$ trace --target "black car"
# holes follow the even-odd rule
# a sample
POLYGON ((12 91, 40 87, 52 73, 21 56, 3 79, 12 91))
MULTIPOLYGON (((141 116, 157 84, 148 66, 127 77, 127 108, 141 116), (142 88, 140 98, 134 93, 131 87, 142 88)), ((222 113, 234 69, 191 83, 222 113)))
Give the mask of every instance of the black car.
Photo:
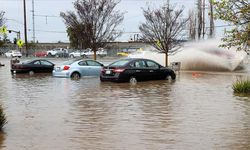
POLYGON ((54 68, 54 64, 52 62, 42 59, 38 59, 34 60, 30 60, 22 63, 12 63, 11 66, 11 72, 14 73, 28 73, 32 74, 37 73, 52 73, 52 71, 54 68))
POLYGON ((132 59, 125 59, 119 60, 103 68, 101 72, 100 79, 102 81, 106 81, 127 82, 133 82, 149 80, 159 80, 168 78, 170 76, 172 80, 175 80, 176 76, 175 72, 171 69, 164 67, 152 60, 146 59, 136 59, 130 58, 132 59))

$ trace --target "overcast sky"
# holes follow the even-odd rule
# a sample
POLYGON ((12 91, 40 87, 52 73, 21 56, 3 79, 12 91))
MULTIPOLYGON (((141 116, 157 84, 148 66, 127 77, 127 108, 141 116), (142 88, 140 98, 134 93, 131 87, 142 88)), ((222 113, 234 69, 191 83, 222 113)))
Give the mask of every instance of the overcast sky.
MULTIPOLYGON (((65 30, 65 26, 63 22, 61 17, 59 17, 60 12, 64 12, 68 10, 74 10, 73 5, 74 0, 34 0, 35 22, 35 39, 41 42, 56 42, 60 41, 64 42, 68 42, 68 38, 65 30)), ((142 12, 142 8, 144 8, 149 5, 149 6, 157 8, 163 4, 167 2, 167 0, 121 0, 117 8, 118 9, 126 12, 125 17, 123 23, 119 28, 125 32, 117 41, 128 41, 135 33, 133 32, 139 32, 138 26, 144 19, 142 12)), ((5 11, 5 18, 7 18, 7 28, 12 30, 21 31, 21 36, 23 39, 23 32, 24 28, 23 23, 23 0, 0 0, 0 11, 5 11)), ((33 34, 33 29, 32 22, 33 24, 32 15, 32 0, 26 0, 27 17, 28 39, 29 41, 32 40, 33 34)), ((184 6, 185 8, 185 16, 189 10, 195 8, 196 0, 170 0, 170 3, 179 6, 179 7, 184 6)), ((7 35, 12 39, 16 35, 13 33, 7 35)), ((206 23, 208 25, 208 19, 206 23)))

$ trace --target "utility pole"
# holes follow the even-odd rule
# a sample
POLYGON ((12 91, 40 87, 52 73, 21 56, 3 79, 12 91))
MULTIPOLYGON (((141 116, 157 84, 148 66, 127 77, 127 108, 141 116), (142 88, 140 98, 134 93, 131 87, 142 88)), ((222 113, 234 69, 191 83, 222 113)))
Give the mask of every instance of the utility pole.
POLYGON ((27 29, 26 16, 26 0, 23 0, 24 14, 24 28, 25 42, 25 52, 26 58, 28 55, 28 48, 27 35, 27 29))
POLYGON ((33 41, 35 44, 35 19, 34 6, 34 0, 32 0, 32 13, 33 27, 33 41))

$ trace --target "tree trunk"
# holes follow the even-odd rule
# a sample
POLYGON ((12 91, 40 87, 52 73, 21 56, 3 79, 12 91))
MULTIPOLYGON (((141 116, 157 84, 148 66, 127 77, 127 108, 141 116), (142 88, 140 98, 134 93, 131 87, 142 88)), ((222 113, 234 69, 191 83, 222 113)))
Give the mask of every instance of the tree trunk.
POLYGON ((94 58, 92 59, 96 60, 96 49, 94 49, 93 51, 94 53, 94 57, 93 55, 94 58))
POLYGON ((165 53, 165 67, 168 67, 168 53, 165 53))

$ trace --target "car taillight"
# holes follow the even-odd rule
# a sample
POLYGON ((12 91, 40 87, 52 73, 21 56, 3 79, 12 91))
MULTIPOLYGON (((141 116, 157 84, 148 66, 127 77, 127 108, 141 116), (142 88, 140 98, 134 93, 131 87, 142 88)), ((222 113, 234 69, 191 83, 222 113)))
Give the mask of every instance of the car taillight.
POLYGON ((63 70, 69 70, 70 66, 64 66, 63 70))
POLYGON ((118 73, 120 73, 124 71, 126 69, 114 69, 113 72, 118 73))

